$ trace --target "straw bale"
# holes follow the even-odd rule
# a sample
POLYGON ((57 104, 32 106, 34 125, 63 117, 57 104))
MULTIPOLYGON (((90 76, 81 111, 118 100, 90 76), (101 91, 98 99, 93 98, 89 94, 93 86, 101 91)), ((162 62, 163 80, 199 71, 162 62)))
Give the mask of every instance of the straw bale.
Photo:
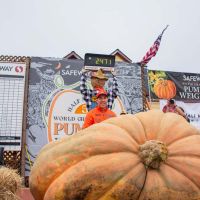
POLYGON ((22 181, 21 177, 17 174, 16 170, 15 170, 8 168, 4 167, 0 167, 0 199, 3 200, 17 200, 19 199, 16 195, 17 190, 20 189, 22 181))

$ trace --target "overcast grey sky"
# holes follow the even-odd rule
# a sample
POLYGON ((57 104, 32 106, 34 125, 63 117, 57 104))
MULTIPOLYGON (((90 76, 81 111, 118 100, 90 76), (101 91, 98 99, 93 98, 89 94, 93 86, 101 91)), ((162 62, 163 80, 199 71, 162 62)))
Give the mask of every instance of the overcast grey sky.
POLYGON ((87 0, 0 0, 0 17, 1 21, 0 42, 0 55, 38 56, 45 57, 62 57, 74 50, 83 58, 85 53, 92 53, 109 54, 118 48, 128 56, 133 62, 137 62, 141 60, 166 25, 170 25, 164 34, 161 43, 160 48, 156 56, 152 58, 148 65, 149 69, 200 73, 199 55, 200 51, 200 0, 128 0, 87 0))

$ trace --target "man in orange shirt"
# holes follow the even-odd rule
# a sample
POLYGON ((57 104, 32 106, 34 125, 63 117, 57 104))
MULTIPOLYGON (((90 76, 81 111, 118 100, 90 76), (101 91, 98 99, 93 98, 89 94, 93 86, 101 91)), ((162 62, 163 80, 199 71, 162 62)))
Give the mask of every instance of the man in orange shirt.
POLYGON ((102 90, 99 90, 96 96, 97 100, 96 99, 97 105, 94 109, 93 109, 89 111, 86 115, 85 120, 83 125, 83 129, 88 127, 94 124, 99 123, 107 119, 112 117, 116 117, 116 114, 112 111, 108 109, 107 103, 108 99, 107 93, 104 89, 100 89, 102 90))

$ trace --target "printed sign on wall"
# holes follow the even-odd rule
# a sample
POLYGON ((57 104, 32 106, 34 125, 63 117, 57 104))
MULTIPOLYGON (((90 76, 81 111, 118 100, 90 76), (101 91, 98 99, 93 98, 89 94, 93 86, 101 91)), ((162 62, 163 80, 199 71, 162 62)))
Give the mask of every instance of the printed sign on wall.
MULTIPOLYGON (((84 66, 84 61, 80 60, 73 60, 50 58, 41 58, 35 57, 31 59, 28 100, 27 137, 28 152, 31 160, 33 162, 42 147, 49 142, 58 140, 64 136, 70 136, 77 133, 81 128, 83 124, 86 112, 87 112, 85 103, 80 92, 81 71, 84 66)), ((116 63, 115 69, 116 69, 119 93, 118 98, 114 100, 113 111, 119 115, 124 108, 129 113, 135 113, 141 111, 143 108, 142 96, 141 73, 140 67, 134 64, 116 63)), ((27 157, 26 162, 26 175, 28 175, 30 168, 30 162, 27 157)), ((110 77, 106 85, 106 89, 112 88, 112 77, 110 77)), ((91 88, 90 80, 88 79, 87 84, 88 88, 91 88)))
POLYGON ((150 95, 152 99, 166 99, 175 98, 176 100, 197 103, 200 101, 200 74, 188 73, 176 72, 160 71, 150 70, 148 71, 149 83, 150 91, 150 95))
MULTIPOLYGON (((182 108, 184 111, 186 115, 189 119, 190 120, 190 124, 191 124, 197 128, 200 129, 200 103, 186 103, 182 101, 176 101, 176 105, 182 108)), ((160 108, 162 111, 162 108, 166 105, 167 101, 165 100, 160 100, 160 108)))
MULTIPOLYGON (((79 91, 73 90, 61 90, 63 91, 57 93, 55 97, 53 99, 50 106, 48 115, 47 119, 48 123, 47 131, 48 129, 48 140, 49 142, 61 139, 64 136, 68 135, 68 136, 72 135, 80 130, 82 126, 84 121, 85 115, 87 112, 86 105, 82 98, 82 96, 79 91)), ((123 110, 123 106, 122 103, 119 98, 117 100, 116 98, 115 106, 113 110, 115 113, 119 113, 123 110)))
POLYGON ((12 150, 13 151, 20 151, 21 149, 22 124, 23 114, 24 91, 25 81, 26 63, 20 63, 0 62, 0 147, 4 147, 6 151, 12 150))

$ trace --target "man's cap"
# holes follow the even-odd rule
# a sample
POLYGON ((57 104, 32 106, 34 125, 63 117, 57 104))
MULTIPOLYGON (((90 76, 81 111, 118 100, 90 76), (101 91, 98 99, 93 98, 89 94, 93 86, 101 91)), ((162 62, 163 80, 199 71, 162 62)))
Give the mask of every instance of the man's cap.
POLYGON ((107 92, 103 89, 98 89, 97 92, 96 96, 97 98, 101 95, 103 95, 108 96, 107 92))
POLYGON ((99 79, 108 80, 108 76, 107 78, 101 69, 97 70, 99 71, 93 73, 92 76, 93 77, 94 77, 99 79))

